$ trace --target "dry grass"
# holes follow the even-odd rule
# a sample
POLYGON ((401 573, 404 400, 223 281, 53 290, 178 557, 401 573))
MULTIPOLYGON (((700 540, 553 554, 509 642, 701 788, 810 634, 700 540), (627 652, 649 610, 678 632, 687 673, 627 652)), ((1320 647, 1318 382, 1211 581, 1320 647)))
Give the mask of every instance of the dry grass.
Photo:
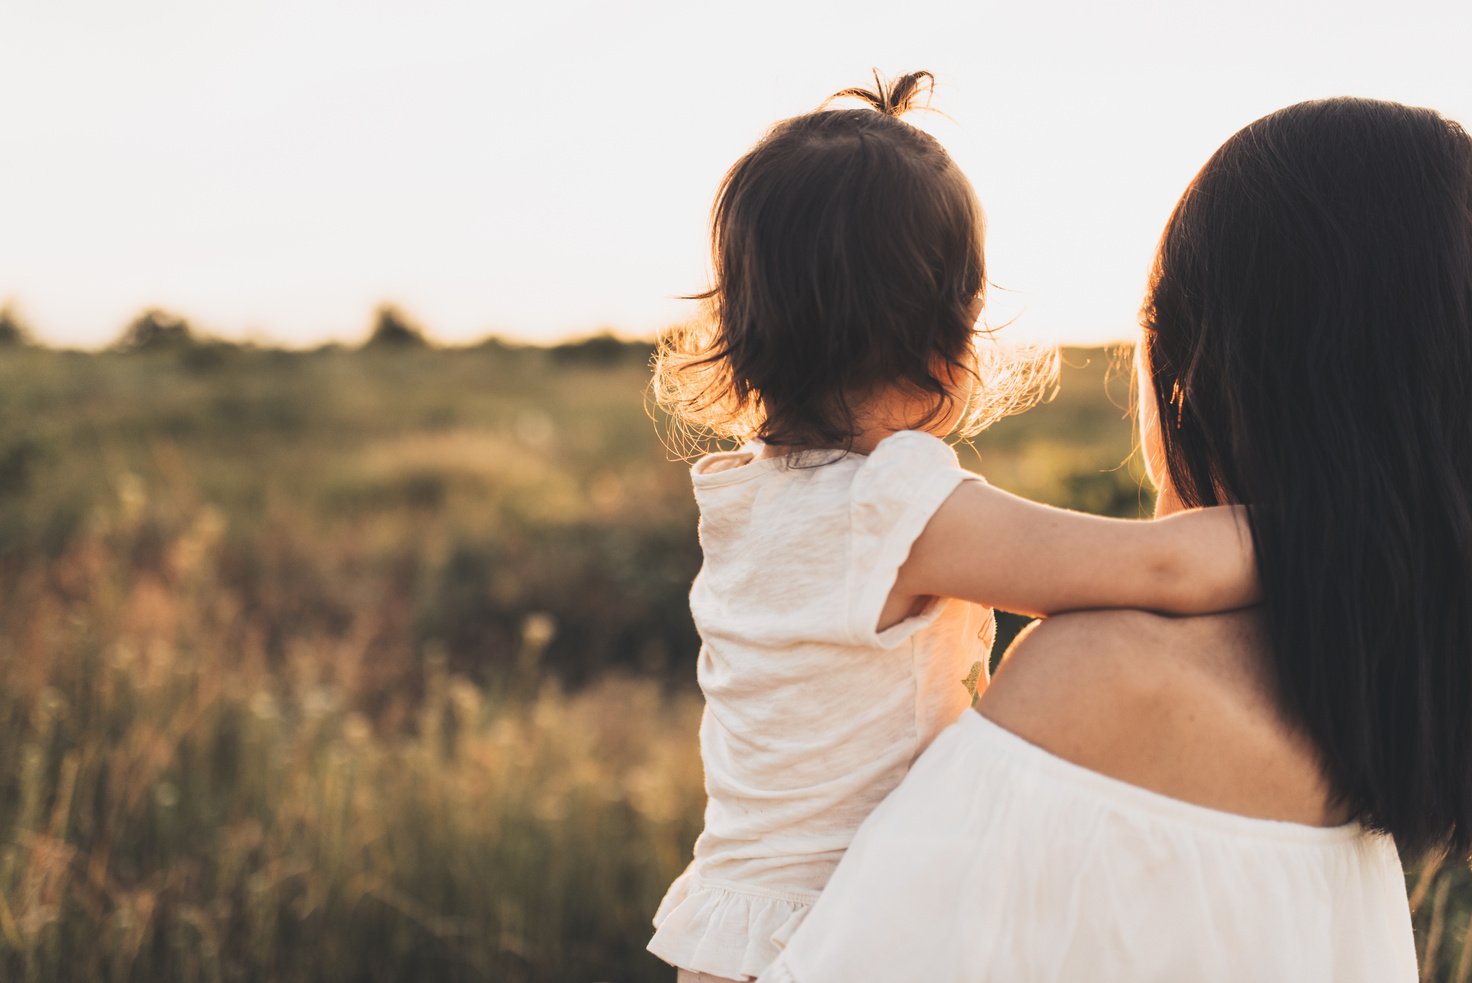
POLYGON ((300 643, 276 666, 237 618, 241 606, 210 577, 211 546, 185 537, 162 544, 178 565, 171 580, 137 579, 127 561, 128 532, 113 525, 59 559, 58 569, 86 568, 88 601, 75 605, 37 577, 16 609, 30 612, 26 631, 0 649, 0 775, 6 776, 0 810, 0 977, 9 980, 545 980, 661 978, 660 968, 641 953, 652 904, 683 863, 703 806, 699 764, 692 750, 699 703, 691 693, 672 694, 656 683, 610 677, 572 696, 536 672, 546 625, 529 623, 517 673, 492 690, 448 673, 432 659, 413 709, 392 721, 365 715, 365 648, 350 639, 300 643))

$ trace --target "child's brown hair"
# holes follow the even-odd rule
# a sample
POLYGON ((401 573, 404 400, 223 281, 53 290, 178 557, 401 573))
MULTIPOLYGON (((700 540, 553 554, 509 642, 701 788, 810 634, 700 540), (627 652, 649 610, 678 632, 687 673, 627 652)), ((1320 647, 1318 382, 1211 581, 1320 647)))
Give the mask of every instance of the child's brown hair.
MULTIPOLYGON (((712 212, 713 287, 695 298, 706 302, 706 317, 669 333, 656 360, 655 395, 679 422, 719 437, 756 438, 773 445, 848 448, 856 434, 854 403, 880 387, 904 385, 935 398, 929 415, 907 424, 920 429, 952 413, 958 377, 978 376, 974 323, 985 291, 984 216, 972 186, 937 140, 901 119, 934 84, 930 72, 915 72, 886 84, 875 75, 875 90, 843 89, 814 112, 779 122, 725 174, 712 212), (838 98, 859 98, 871 108, 827 109, 838 98)), ((975 387, 987 403, 972 405, 970 433, 1024 404, 1048 368, 1035 360, 1010 364, 1008 384, 975 387)))

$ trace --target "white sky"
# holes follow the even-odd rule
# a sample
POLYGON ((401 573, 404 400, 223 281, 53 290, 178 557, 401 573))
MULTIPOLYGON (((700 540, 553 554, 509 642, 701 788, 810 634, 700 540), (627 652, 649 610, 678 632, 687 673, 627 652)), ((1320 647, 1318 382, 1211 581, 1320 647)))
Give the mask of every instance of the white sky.
POLYGON ((361 337, 377 301, 395 299, 443 341, 469 340, 490 332, 542 340, 606 327, 646 335, 689 314, 676 296, 705 286, 707 208, 720 175, 773 121, 811 108, 832 90, 866 81, 870 65, 888 74, 926 67, 941 78, 935 104, 956 120, 936 130, 971 175, 989 215, 991 277, 1010 291, 994 294, 993 321, 1021 314, 1011 335, 1024 340, 1099 341, 1130 336, 1153 244, 1176 196, 1214 148, 1243 123, 1299 99, 1349 93, 1425 104, 1472 124, 1472 3, 1459 0, 1360 3, 1299 0, 1140 0, 810 4, 792 1, 507 4, 453 0, 0 0, 0 288, 47 342, 105 344, 143 305, 162 304, 216 334, 301 344, 361 337))

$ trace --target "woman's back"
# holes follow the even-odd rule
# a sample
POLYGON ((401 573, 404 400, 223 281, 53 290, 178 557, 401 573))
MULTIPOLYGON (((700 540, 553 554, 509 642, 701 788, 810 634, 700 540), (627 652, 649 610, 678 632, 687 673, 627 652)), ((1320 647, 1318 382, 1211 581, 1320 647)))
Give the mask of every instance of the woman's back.
POLYGON ((1283 709, 1270 668, 1266 637, 1256 611, 1176 619, 1132 611, 1100 611, 1051 618, 1021 638, 999 670, 981 707, 982 714, 1021 738, 1071 762, 1164 795, 1239 815, 1319 826, 1339 825, 1349 818, 1332 793, 1313 744, 1283 709))
POLYGON ((975 712, 941 735, 902 785, 867 822, 805 925, 764 980, 812 982, 823 980, 1269 980, 1410 981, 1417 975, 1404 884, 1394 843, 1339 818, 1310 746, 1281 718, 1264 674, 1261 635, 1250 614, 1179 620, 1132 613, 1087 613, 1051 619, 1016 646, 975 712))

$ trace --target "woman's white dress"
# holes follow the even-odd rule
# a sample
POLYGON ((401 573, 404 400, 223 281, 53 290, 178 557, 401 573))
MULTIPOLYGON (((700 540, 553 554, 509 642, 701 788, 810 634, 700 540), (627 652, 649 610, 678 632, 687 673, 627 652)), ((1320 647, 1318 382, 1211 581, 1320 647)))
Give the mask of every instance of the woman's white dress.
POLYGON ((974 712, 968 712, 937 738, 904 781, 865 822, 817 903, 762 979, 763 983, 828 983, 832 981, 1020 981, 1050 983, 1121 981, 1409 983, 1418 977, 1403 871, 1393 842, 1353 824, 1330 829, 1244 817, 1176 800, 1097 773, 1044 751, 974 712))

